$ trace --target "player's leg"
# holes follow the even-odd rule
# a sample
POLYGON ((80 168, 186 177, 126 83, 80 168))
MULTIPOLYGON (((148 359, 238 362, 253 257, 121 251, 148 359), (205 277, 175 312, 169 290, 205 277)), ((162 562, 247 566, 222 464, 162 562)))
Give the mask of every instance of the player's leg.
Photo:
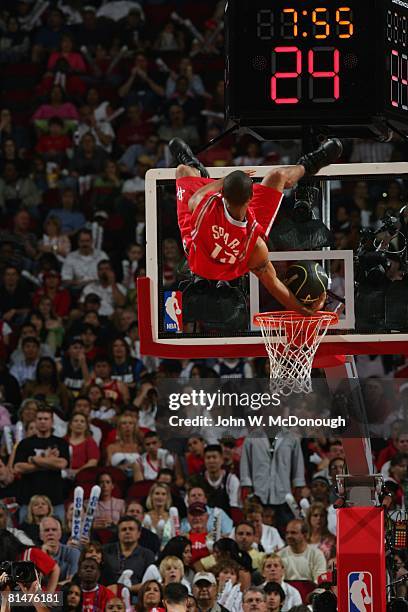
POLYGON ((272 169, 266 174, 261 184, 279 191, 292 187, 304 176, 316 174, 322 168, 336 161, 342 153, 343 149, 341 141, 337 139, 331 139, 324 142, 319 148, 312 152, 304 155, 300 158, 297 165, 291 167, 287 167, 272 169))
POLYGON ((201 176, 199 170, 193 167, 187 166, 183 164, 180 164, 176 169, 176 180, 187 177, 199 177, 201 176))
POLYGON ((169 143, 169 148, 175 160, 180 164, 190 167, 195 168, 199 171, 199 175, 205 178, 209 178, 209 174, 205 167, 198 159, 193 153, 190 147, 181 139, 176 137, 172 139, 169 143))

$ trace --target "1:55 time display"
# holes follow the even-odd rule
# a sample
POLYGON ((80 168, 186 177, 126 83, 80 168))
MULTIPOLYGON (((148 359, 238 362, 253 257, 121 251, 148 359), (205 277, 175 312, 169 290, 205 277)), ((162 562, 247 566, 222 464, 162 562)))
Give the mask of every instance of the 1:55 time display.
POLYGON ((262 9, 257 11, 257 37, 261 40, 267 41, 279 37, 285 40, 294 40, 299 37, 304 38, 310 37, 320 41, 334 36, 340 39, 347 39, 352 37, 354 33, 353 16, 352 9, 348 6, 341 6, 335 9, 330 9, 326 7, 317 7, 306 10, 299 10, 289 7, 280 10, 262 9))

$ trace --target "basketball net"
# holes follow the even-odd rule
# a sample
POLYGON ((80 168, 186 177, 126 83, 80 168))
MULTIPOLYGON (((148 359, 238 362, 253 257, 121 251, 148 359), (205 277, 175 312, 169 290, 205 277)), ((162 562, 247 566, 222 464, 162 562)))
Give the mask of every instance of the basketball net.
POLYGON ((329 326, 338 323, 338 315, 332 312, 320 311, 308 316, 304 316, 294 311, 278 311, 274 312, 260 313, 254 316, 254 324, 260 326, 270 362, 271 391, 287 396, 293 393, 308 393, 312 392, 311 372, 314 357, 321 341, 325 335, 329 326))

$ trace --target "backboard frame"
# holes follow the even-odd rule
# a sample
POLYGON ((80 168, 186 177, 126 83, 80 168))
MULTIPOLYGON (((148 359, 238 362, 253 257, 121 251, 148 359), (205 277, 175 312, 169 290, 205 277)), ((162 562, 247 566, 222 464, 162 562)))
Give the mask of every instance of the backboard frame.
MULTIPOLYGON (((175 168, 171 169, 155 169, 147 171, 145 188, 146 198, 146 278, 138 278, 138 309, 140 344, 141 354, 152 355, 163 358, 174 358, 259 357, 266 356, 266 351, 261 336, 240 337, 182 338, 175 334, 174 338, 159 338, 158 293, 153 287, 158 287, 159 274, 157 254, 157 242, 156 193, 157 181, 166 180, 175 180, 175 168)), ((317 352, 317 359, 333 356, 367 354, 408 354, 408 333, 386 334, 382 333, 362 334, 341 334, 325 336, 317 352)), ((320 171, 315 177, 339 179, 372 175, 388 177, 405 175, 408 179, 408 162, 395 162, 393 163, 357 164, 338 164, 329 166, 320 171)), ((217 167, 208 169, 211 178, 220 178, 237 169, 248 170, 248 167, 217 167)), ((253 167, 256 172, 255 177, 263 177, 270 170, 269 166, 253 167)), ((279 252, 272 256, 281 256, 279 252)))

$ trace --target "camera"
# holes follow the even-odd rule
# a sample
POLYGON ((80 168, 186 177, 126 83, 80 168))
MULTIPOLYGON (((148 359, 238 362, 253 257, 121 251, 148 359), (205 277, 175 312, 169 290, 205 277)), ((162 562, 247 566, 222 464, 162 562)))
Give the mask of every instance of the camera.
POLYGON ((0 589, 4 590, 7 586, 12 590, 14 590, 19 582, 30 586, 37 578, 34 562, 24 561, 5 561, 0 564, 0 574, 7 573, 7 581, 0 585, 0 589))
POLYGON ((405 271, 407 263, 407 241, 404 235, 401 231, 401 224, 396 217, 386 214, 382 220, 380 227, 375 231, 371 229, 362 230, 359 244, 356 256, 356 281, 359 283, 367 283, 375 287, 381 286, 387 280, 387 273, 391 266, 392 260, 397 260, 405 271))

